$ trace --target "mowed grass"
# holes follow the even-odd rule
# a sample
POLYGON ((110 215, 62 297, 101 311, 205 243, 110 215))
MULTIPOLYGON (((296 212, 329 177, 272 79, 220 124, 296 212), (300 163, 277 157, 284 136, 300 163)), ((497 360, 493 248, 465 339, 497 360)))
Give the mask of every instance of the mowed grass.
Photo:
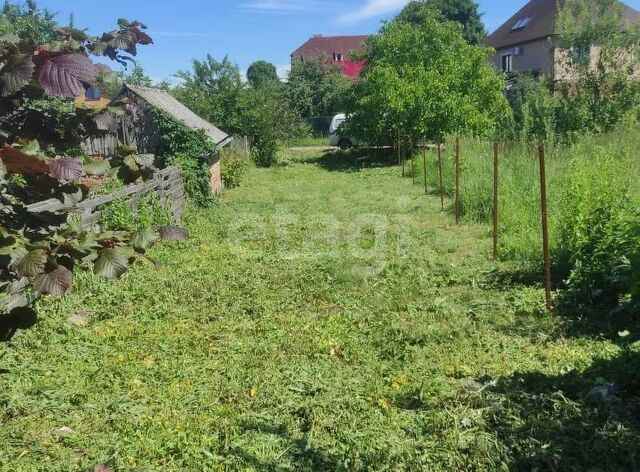
POLYGON ((216 206, 185 217, 193 239, 184 243, 164 243, 151 252, 163 265, 140 264, 118 281, 111 282, 80 274, 73 292, 65 299, 40 302, 38 326, 20 333, 0 349, 0 471, 84 471, 111 459, 115 471, 320 471, 589 470, 637 470, 640 445, 637 394, 627 391, 607 409, 584 398, 592 386, 634 379, 627 366, 637 362, 640 344, 622 344, 589 334, 567 337, 568 320, 545 313, 541 288, 498 283, 510 267, 491 263, 488 230, 482 226, 455 226, 450 215, 439 210, 440 203, 379 156, 337 153, 320 156, 310 153, 290 153, 288 167, 252 170, 243 188, 227 192, 216 206), (77 327, 68 320, 76 314, 89 320, 87 327, 77 327))

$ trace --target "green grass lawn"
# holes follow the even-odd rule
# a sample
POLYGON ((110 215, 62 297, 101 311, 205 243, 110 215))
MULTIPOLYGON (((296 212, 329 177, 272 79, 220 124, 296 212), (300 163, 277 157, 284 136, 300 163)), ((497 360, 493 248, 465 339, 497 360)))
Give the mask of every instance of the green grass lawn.
POLYGON ((112 459, 114 471, 199 471, 222 470, 277 471, 640 470, 640 405, 635 388, 640 345, 572 329, 578 321, 544 312, 544 294, 538 286, 517 285, 515 268, 490 262, 489 230, 482 226, 455 226, 450 214, 439 211, 439 198, 425 194, 382 160, 339 153, 321 157, 308 153, 295 156, 290 165, 272 169, 252 169, 244 187, 227 192, 215 207, 185 217, 193 238, 185 243, 164 243, 152 251, 163 266, 139 265, 115 283, 80 274, 73 292, 65 299, 40 302, 38 324, 0 347, 0 471, 84 471, 112 459), (615 380, 627 388, 608 410, 584 398, 592 387, 615 380), (68 321, 75 314, 90 320, 80 328, 68 321))

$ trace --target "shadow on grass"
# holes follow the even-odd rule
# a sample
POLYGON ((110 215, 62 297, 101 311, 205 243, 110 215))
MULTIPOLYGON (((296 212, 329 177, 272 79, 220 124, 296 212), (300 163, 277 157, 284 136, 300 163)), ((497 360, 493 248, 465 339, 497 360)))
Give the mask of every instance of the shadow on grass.
POLYGON ((5 315, 0 315, 0 342, 9 342, 18 331, 28 329, 36 325, 38 321, 36 312, 30 308, 18 308, 5 315))
MULTIPOLYGON (((553 315, 562 320, 563 327, 562 335, 566 337, 585 337, 610 340, 620 345, 625 345, 640 340, 640 317, 638 313, 640 306, 637 301, 619 301, 614 298, 610 299, 602 298, 595 300, 558 282, 567 279, 569 272, 564 268, 554 268, 553 279, 555 283, 554 301, 555 305, 553 315)), ((487 287, 501 290, 519 287, 533 287, 543 290, 544 284, 543 269, 536 270, 522 266, 511 266, 494 270, 487 275, 485 282, 487 287)), ((538 317, 541 307, 529 307, 529 311, 525 311, 520 315, 538 317)))
POLYGON ((546 376, 539 373, 519 373, 499 381, 496 385, 485 390, 481 397, 481 407, 485 409, 488 429, 497 437, 509 456, 509 470, 528 471, 631 471, 640 470, 640 352, 625 348, 617 358, 597 360, 586 372, 572 372, 557 376, 546 376), (594 395, 594 387, 601 387, 594 395))
POLYGON ((384 148, 375 148, 367 149, 363 148, 361 149, 354 149, 347 151, 339 150, 325 153, 321 156, 310 159, 306 162, 319 164, 322 168, 331 172, 356 172, 366 168, 383 167, 390 167, 396 165, 397 162, 392 150, 384 148))

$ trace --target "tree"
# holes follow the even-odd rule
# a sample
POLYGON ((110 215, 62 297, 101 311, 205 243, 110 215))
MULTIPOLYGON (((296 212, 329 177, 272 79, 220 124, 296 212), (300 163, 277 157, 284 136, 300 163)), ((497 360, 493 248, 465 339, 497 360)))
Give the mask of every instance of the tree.
POLYGON ((462 35, 462 27, 452 22, 442 23, 436 11, 427 8, 422 14, 419 28, 403 21, 387 23, 378 34, 368 40, 367 64, 361 80, 356 85, 349 109, 350 115, 347 125, 348 131, 369 142, 374 142, 384 133, 395 132, 415 138, 422 136, 441 142, 449 133, 485 134, 493 128, 498 117, 509 112, 503 93, 504 81, 486 60, 491 51, 467 43, 462 35))
POLYGON ((15 34, 22 39, 32 39, 35 43, 40 44, 49 42, 56 37, 56 29, 55 14, 45 9, 41 9, 35 0, 29 0, 24 8, 19 4, 5 1, 0 12, 0 36, 10 33, 15 34))
POLYGON ((486 36, 486 31, 480 14, 478 10, 478 4, 471 0, 412 0, 405 7, 397 17, 396 21, 403 21, 415 25, 421 25, 425 17, 425 10, 432 8, 436 10, 441 21, 453 21, 462 25, 464 38, 471 44, 479 44, 486 36))
POLYGON ((275 65, 266 61, 261 60, 255 62, 250 65, 247 71, 247 79, 252 88, 260 88, 266 85, 280 82, 275 65))
POLYGON ((242 97, 242 127, 244 134, 253 137, 252 150, 252 156, 257 165, 268 167, 275 163, 279 143, 296 135, 301 126, 301 120, 296 110, 291 107, 286 95, 286 89, 279 83, 264 84, 261 88, 250 88, 245 91, 242 97))
POLYGON ((174 94, 179 100, 196 113, 222 129, 229 134, 241 133, 240 120, 240 101, 244 86, 239 68, 226 57, 220 62, 210 55, 203 60, 193 60, 193 71, 180 71, 176 75, 183 82, 174 89, 174 94))
POLYGON ((347 92, 351 85, 351 81, 341 73, 339 68, 328 65, 323 58, 294 61, 287 84, 289 98, 293 106, 301 116, 306 118, 322 116, 329 116, 344 111, 345 99, 347 92))

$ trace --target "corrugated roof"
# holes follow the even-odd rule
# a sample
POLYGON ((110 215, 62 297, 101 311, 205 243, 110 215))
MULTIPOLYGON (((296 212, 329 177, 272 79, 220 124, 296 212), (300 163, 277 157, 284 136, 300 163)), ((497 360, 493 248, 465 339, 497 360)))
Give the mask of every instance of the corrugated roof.
POLYGON ((357 35, 355 36, 332 36, 328 37, 322 36, 315 36, 306 42, 292 53, 292 57, 296 58, 303 57, 315 57, 323 55, 331 59, 334 52, 341 53, 346 55, 353 51, 363 51, 365 41, 370 36, 364 35, 357 35))
POLYGON ((181 121, 191 128, 204 130, 207 135, 213 140, 216 145, 222 145, 230 136, 197 115, 165 90, 149 87, 137 86, 126 84, 125 87, 153 106, 168 113, 175 118, 181 121))
MULTIPOLYGON (((547 38, 555 34, 555 26, 558 9, 558 0, 531 0, 484 41, 485 44, 496 49, 501 49, 517 45, 536 40, 547 38), (522 28, 513 30, 515 25, 519 22, 529 18, 531 20, 522 28)), ((624 9, 624 17, 629 20, 637 18, 640 14, 635 10, 620 2, 624 9)))

